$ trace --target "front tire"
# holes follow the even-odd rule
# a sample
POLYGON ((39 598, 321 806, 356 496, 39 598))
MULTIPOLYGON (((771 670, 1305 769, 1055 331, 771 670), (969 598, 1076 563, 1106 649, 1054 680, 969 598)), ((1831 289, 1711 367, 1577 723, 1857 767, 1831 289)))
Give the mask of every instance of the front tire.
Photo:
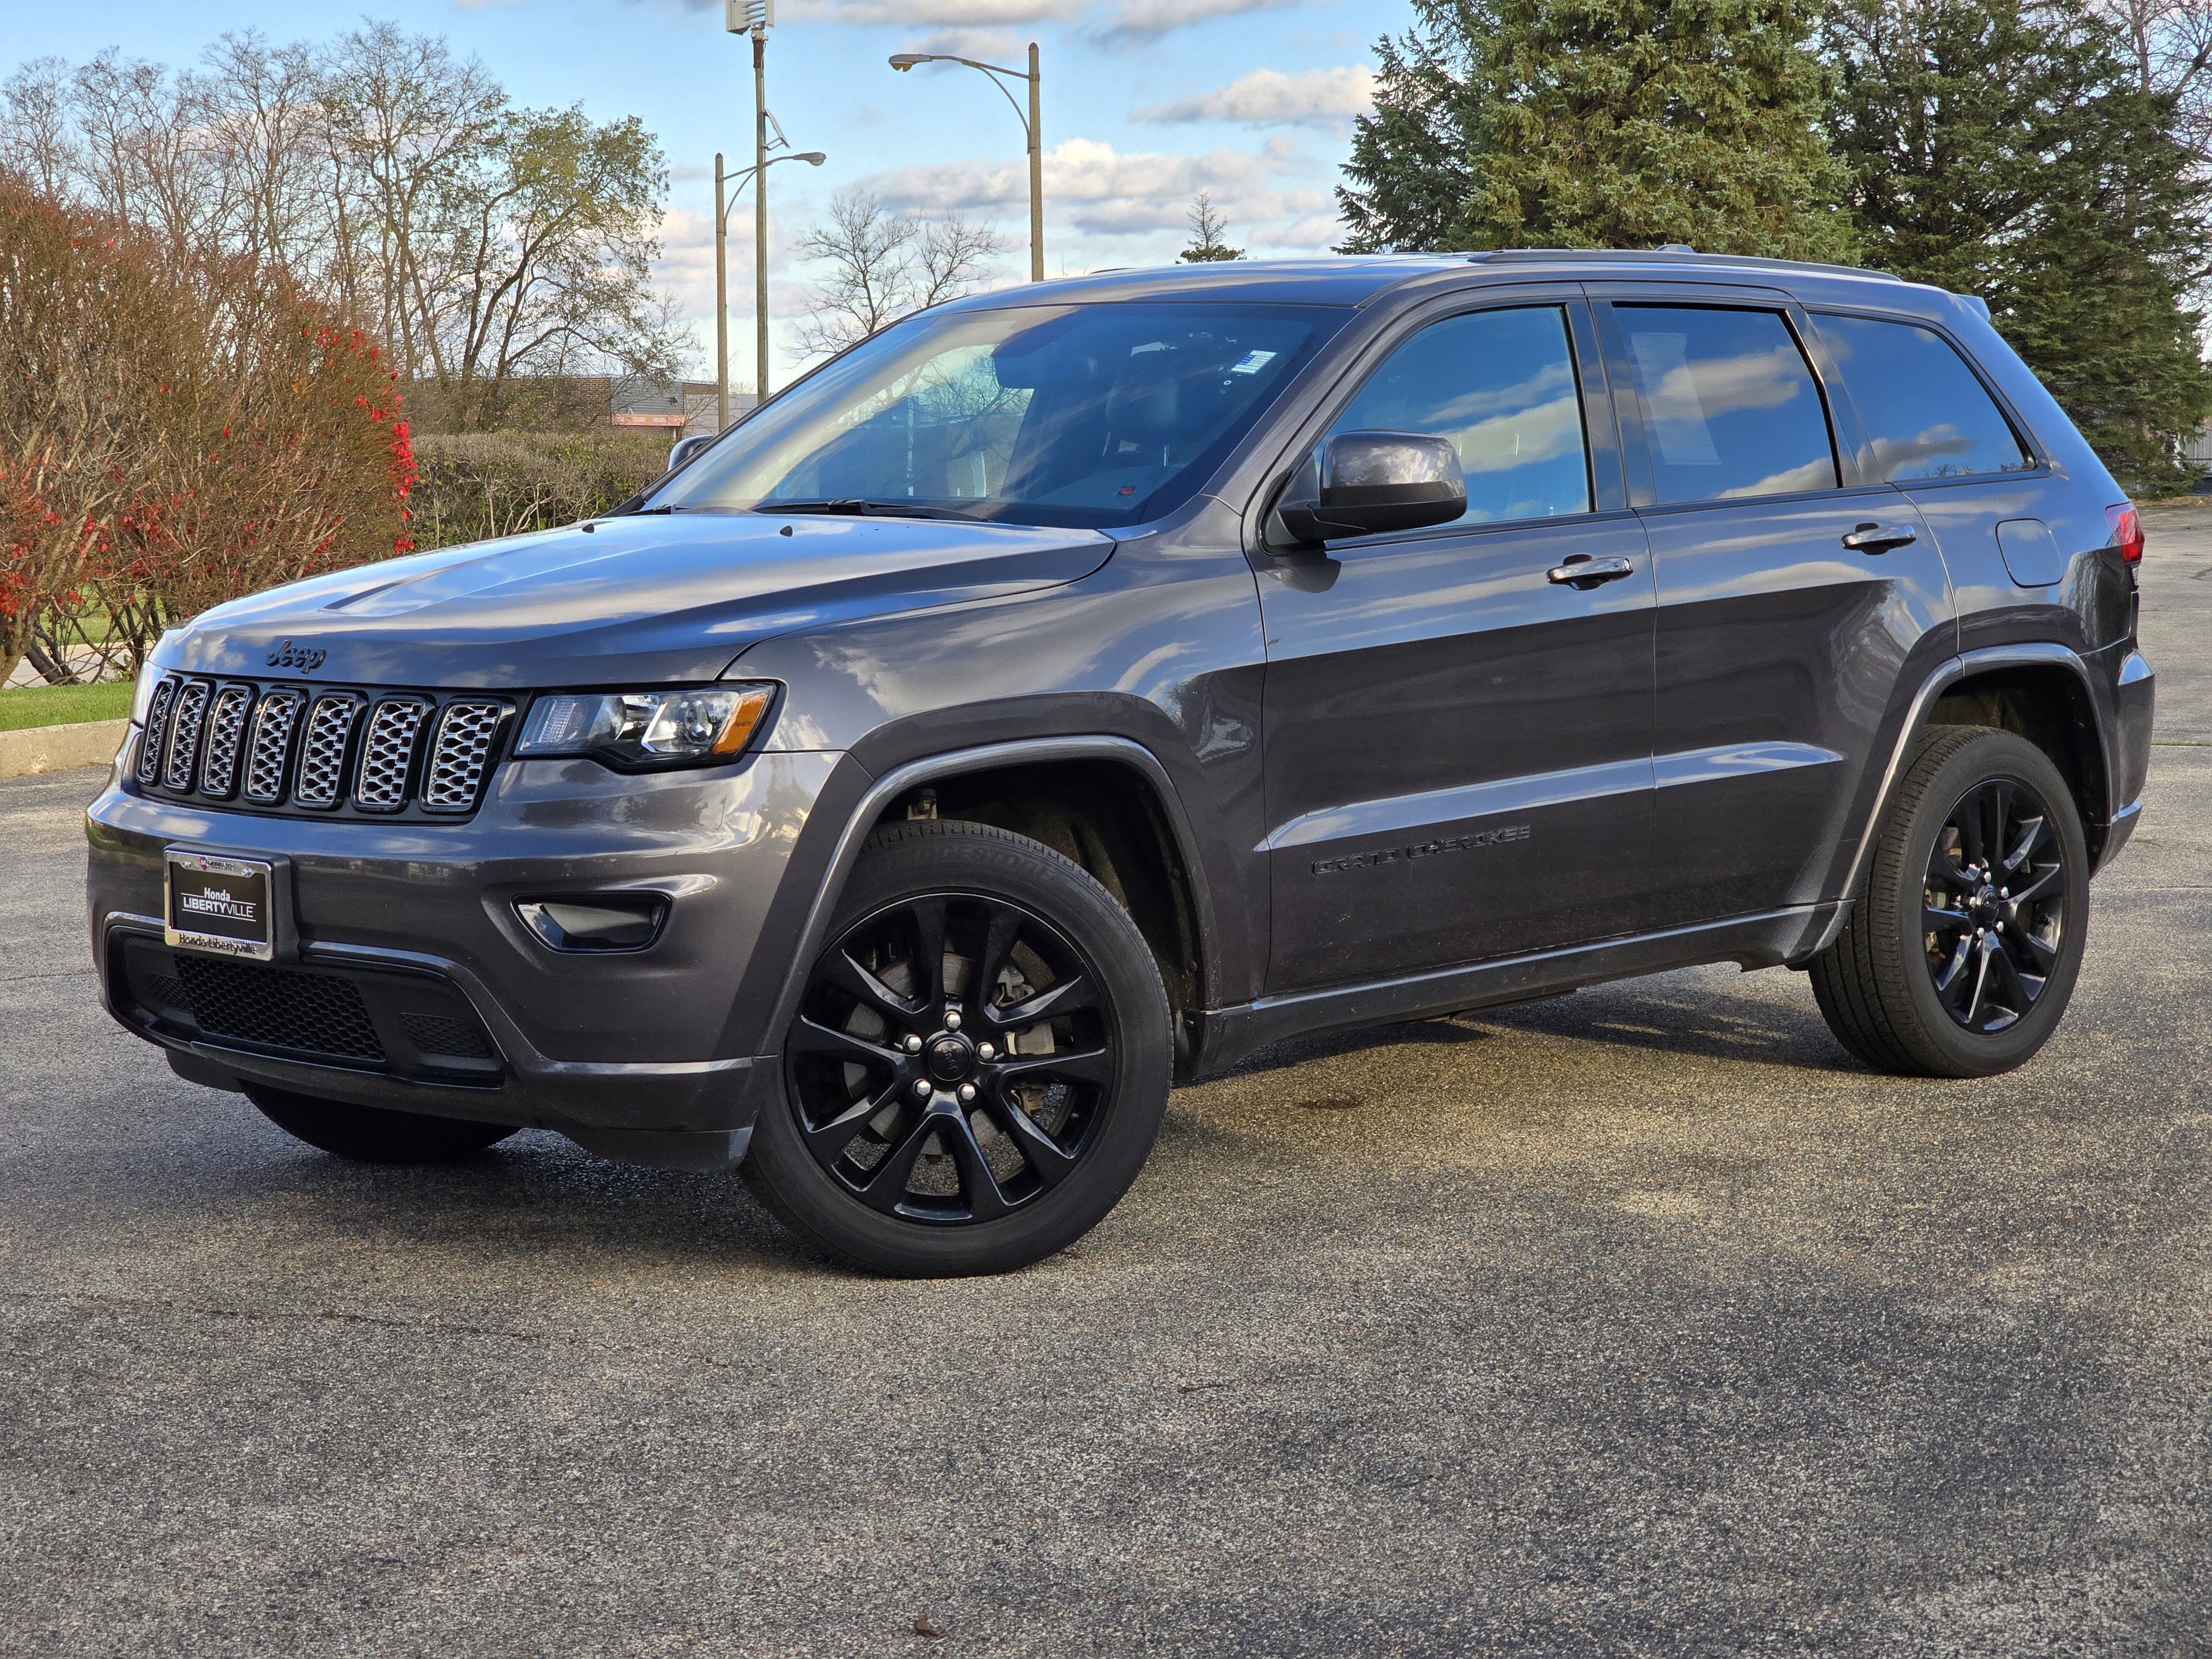
POLYGON ((448 1163, 465 1158, 517 1133, 515 1127, 440 1117, 333 1101, 249 1084, 244 1090, 249 1100, 274 1122, 296 1138, 334 1155, 356 1161, 392 1164, 448 1163))
POLYGON ((1171 1068, 1169 1012, 1158 967, 1132 919, 1096 880, 1068 860, 1031 839, 980 823, 920 821, 881 829, 866 843, 785 1040, 785 1101, 763 1111, 742 1171, 750 1186, 790 1228, 829 1255, 870 1271, 900 1276, 950 1276, 1006 1272, 1041 1260, 1083 1235, 1113 1207, 1145 1164, 1164 1112, 1171 1068))
POLYGON ((1939 726, 1918 748, 1883 821, 1844 933, 1810 964, 1812 987, 1822 1014, 1843 1046, 1874 1068, 1901 1075, 1960 1078, 1992 1075, 2021 1066, 2047 1042, 2068 1005, 2082 957, 2088 910, 2088 861, 2082 825, 2064 780, 2045 754, 2017 735, 1984 726, 1939 726))

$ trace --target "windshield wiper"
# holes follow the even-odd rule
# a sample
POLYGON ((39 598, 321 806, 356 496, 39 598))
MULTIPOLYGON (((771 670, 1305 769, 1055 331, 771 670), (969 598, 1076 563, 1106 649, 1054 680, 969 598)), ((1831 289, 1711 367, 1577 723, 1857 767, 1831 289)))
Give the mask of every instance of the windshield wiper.
POLYGON ((863 516, 894 516, 927 519, 966 520, 969 515, 895 500, 888 501, 859 498, 845 498, 835 500, 793 501, 771 500, 757 502, 750 510, 761 514, 806 514, 863 516))

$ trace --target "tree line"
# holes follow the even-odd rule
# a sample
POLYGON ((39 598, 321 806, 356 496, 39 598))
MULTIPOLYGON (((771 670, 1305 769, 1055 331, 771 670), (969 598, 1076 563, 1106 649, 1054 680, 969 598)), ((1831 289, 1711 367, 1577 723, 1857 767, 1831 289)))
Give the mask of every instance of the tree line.
POLYGON ((1544 246, 1627 248, 1684 243, 1704 251, 1863 264, 1987 299, 1996 323, 2124 482, 2146 493, 2187 487, 2179 447, 2212 405, 2202 345, 2208 204, 2212 204, 2212 6, 2192 0, 1413 0, 1414 26, 1380 43, 1376 106, 1357 124, 1340 200, 1351 252, 1544 246))
POLYGON ((650 278, 668 178, 660 147, 635 115, 598 124, 580 109, 520 107, 478 60, 455 57, 444 39, 374 21, 330 41, 275 45, 255 31, 223 35, 196 64, 178 70, 107 52, 76 66, 49 57, 23 64, 0 88, 0 172, 51 201, 135 228, 176 258, 238 257, 320 298, 383 341, 400 378, 451 404, 455 423, 496 423, 502 390, 522 378, 609 373, 665 377, 678 370, 687 347, 650 278))

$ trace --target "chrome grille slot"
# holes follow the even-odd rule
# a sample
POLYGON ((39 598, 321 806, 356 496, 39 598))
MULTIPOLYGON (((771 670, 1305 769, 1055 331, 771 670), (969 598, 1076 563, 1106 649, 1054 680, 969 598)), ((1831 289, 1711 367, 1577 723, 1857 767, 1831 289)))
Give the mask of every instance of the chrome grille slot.
POLYGON ((430 707, 420 697, 386 698, 376 704, 367 722, 353 792, 354 805, 368 811, 395 811, 406 803, 417 739, 430 707))
POLYGON ((174 676, 162 678, 156 685, 147 714, 144 737, 136 768, 137 781, 143 786, 154 784, 159 774, 170 720, 179 682, 174 676))
POLYGON ((342 795, 343 768, 350 738, 362 703, 351 694, 326 694, 317 698, 309 712, 293 799, 302 806, 325 807, 335 805, 342 795))
POLYGON ((507 706, 488 701, 456 701, 447 705, 438 720, 434 745, 420 796, 424 810, 443 812, 469 811, 475 806, 491 750, 507 706))
POLYGON ((185 681, 176 696, 162 779, 165 788, 186 792, 192 787, 201 733, 212 685, 205 680, 185 681))
POLYGON ((307 698, 302 691, 287 688, 271 691, 263 699, 252 721, 252 738, 246 775, 241 793, 246 801, 259 805, 275 804, 282 795, 291 741, 307 698))
POLYGON ((236 787, 238 763, 253 696, 252 686, 232 684, 222 687, 216 694, 207 718, 205 750, 199 792, 211 798, 228 798, 236 787))

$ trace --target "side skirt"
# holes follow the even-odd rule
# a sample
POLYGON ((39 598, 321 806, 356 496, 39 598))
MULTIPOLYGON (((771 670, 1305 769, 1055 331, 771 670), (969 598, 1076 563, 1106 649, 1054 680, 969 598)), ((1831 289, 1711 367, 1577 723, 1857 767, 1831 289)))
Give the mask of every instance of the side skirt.
POLYGON ((1264 999, 1194 1015, 1194 1057, 1184 1081, 1224 1071, 1257 1050, 1291 1037, 1420 1018, 1534 1000, 1593 984, 1711 963, 1734 962, 1748 969, 1804 961, 1843 906, 1831 903, 1799 907, 1358 985, 1264 999))

